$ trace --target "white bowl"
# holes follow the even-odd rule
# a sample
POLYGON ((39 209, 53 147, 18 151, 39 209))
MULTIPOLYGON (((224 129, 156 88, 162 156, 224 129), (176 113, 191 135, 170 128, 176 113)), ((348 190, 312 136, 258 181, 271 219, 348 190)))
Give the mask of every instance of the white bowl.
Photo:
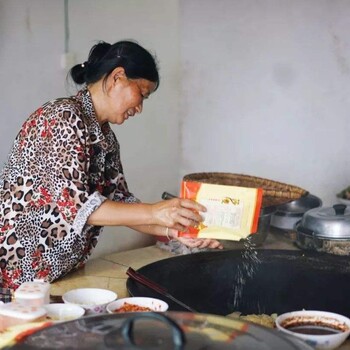
POLYGON ((153 311, 158 312, 163 312, 168 310, 168 304, 165 302, 159 299, 146 297, 131 297, 127 298, 124 298, 116 300, 108 304, 106 309, 108 313, 116 313, 119 308, 120 308, 126 303, 139 306, 141 307, 145 307, 149 308, 153 311))
POLYGON ((106 306, 117 298, 117 294, 112 291, 104 289, 94 288, 80 288, 78 289, 71 290, 63 294, 62 298, 64 303, 78 305, 85 309, 86 314, 91 314, 102 313, 106 312, 106 306))
POLYGON ((85 310, 81 307, 77 305, 72 304, 58 303, 55 303, 51 304, 47 304, 43 305, 47 313, 47 319, 55 322, 59 322, 72 320, 77 319, 81 317, 85 314, 85 310))
POLYGON ((276 318, 276 327, 281 331, 287 334, 300 338, 316 349, 335 349, 343 343, 350 334, 350 319, 344 316, 331 312, 308 310, 304 310, 300 311, 296 311, 282 314, 276 318), (339 329, 339 333, 327 334, 313 334, 299 333, 291 330, 293 326, 304 326, 310 325, 309 326, 315 325, 322 326, 326 329, 334 328, 339 329))

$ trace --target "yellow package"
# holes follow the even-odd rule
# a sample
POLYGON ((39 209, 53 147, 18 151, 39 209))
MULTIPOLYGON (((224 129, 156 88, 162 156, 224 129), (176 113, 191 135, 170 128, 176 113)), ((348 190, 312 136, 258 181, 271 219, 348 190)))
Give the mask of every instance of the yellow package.
POLYGON ((238 241, 247 237, 251 234, 257 232, 258 223, 262 201, 263 192, 262 188, 252 188, 202 183, 198 182, 194 182, 182 181, 180 197, 194 200, 205 206, 208 210, 204 213, 201 213, 204 219, 198 226, 189 228, 186 232, 179 232, 179 236, 184 237, 220 239, 238 241))

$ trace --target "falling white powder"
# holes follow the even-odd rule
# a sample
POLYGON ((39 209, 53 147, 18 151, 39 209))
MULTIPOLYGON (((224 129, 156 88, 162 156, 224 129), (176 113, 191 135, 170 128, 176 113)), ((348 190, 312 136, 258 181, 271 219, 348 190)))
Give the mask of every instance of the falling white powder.
POLYGON ((243 248, 241 252, 241 259, 236 266, 236 274, 234 279, 233 294, 233 299, 232 303, 235 310, 239 304, 241 300, 244 286, 247 280, 251 279, 254 275, 257 270, 258 266, 261 262, 258 256, 257 250, 255 248, 255 244, 251 240, 251 236, 245 240, 243 244, 243 248))

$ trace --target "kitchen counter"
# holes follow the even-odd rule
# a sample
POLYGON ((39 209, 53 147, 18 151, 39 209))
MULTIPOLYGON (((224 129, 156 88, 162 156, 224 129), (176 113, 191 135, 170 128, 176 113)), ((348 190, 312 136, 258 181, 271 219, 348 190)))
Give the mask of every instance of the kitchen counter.
POLYGON ((156 261, 174 256, 171 252, 159 249, 156 245, 107 255, 103 257, 94 259, 87 262, 84 268, 70 273, 63 278, 51 284, 51 295, 61 295, 71 289, 89 287, 109 289, 117 293, 119 299, 127 296, 126 281, 128 277, 126 274, 127 266, 130 266, 136 270, 143 266, 156 261))
MULTIPOLYGON (((71 273, 51 285, 51 294, 60 296, 67 291, 72 289, 86 287, 104 288, 116 292, 119 298, 127 297, 128 293, 126 287, 126 281, 128 277, 126 274, 127 267, 130 266, 136 270, 147 264, 174 256, 174 253, 161 249, 157 245, 111 254, 88 261, 84 268, 71 273)), ((293 237, 287 233, 275 232, 271 231, 266 240, 262 246, 256 249, 279 249, 296 250, 300 249, 293 244, 293 237)), ((340 350, 350 350, 350 340, 346 340, 348 341, 338 348, 340 350)))

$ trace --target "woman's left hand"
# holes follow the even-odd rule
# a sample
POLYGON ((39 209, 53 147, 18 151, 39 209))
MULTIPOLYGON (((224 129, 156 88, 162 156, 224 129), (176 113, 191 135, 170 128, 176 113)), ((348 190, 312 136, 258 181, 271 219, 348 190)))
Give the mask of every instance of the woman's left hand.
POLYGON ((200 238, 196 238, 178 237, 178 232, 177 230, 169 229, 168 235, 172 238, 177 240, 183 244, 190 248, 204 248, 219 249, 223 249, 223 245, 217 240, 213 239, 200 238))
POLYGON ((188 247, 193 248, 206 248, 219 249, 223 249, 223 245, 218 241, 214 239, 193 238, 179 237, 178 237, 174 239, 176 239, 188 247))

